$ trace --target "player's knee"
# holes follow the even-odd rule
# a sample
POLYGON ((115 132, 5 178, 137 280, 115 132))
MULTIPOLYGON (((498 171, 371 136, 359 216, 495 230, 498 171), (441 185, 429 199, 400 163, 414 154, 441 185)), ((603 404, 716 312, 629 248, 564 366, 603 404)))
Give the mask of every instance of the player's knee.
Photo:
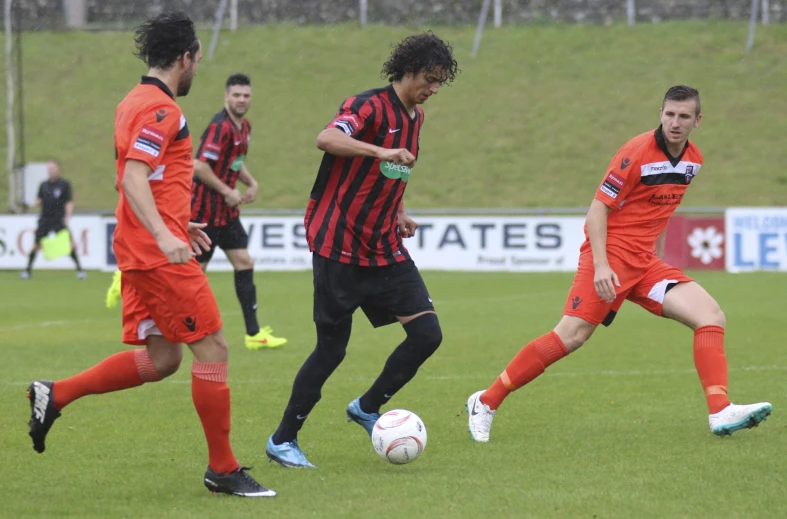
POLYGON ((443 338, 439 321, 436 314, 431 312, 422 315, 405 324, 404 328, 409 339, 417 344, 416 352, 422 362, 427 359, 439 348, 443 338))
POLYGON ((718 326, 723 328, 726 327, 726 316, 718 304, 715 301, 704 313, 696 328, 707 326, 718 326))
POLYGON ((339 365, 344 359, 351 332, 351 319, 346 319, 337 324, 317 324, 317 344, 316 351, 323 361, 334 367, 339 365))
POLYGON ((177 351, 174 351, 168 355, 157 364, 153 363, 156 365, 156 369, 161 378, 166 378, 177 372, 182 362, 182 349, 177 351))
POLYGON ((569 352, 573 352, 579 348, 589 340, 595 330, 595 326, 591 325, 583 320, 578 320, 571 319, 569 320, 563 319, 554 330, 563 343, 566 348, 569 352))
POLYGON ((209 335, 193 344, 190 345, 196 361, 202 363, 226 362, 228 359, 228 346, 222 332, 220 331, 209 335))
POLYGON ((237 271, 249 270, 253 269, 254 265, 253 260, 250 255, 246 254, 235 259, 234 269, 237 271))

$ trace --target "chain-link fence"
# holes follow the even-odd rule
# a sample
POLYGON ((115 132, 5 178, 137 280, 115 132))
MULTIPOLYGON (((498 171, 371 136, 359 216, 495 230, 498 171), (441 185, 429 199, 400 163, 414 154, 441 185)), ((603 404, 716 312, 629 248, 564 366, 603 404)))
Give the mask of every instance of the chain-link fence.
MULTIPOLYGON (((358 22, 362 3, 367 5, 368 23, 417 25, 432 24, 476 24, 483 0, 346 0, 234 0, 230 9, 235 9, 240 25, 284 22, 302 24, 358 22)), ((68 26, 81 26, 105 29, 128 29, 139 21, 164 10, 184 10, 198 22, 206 24, 214 20, 219 0, 14 0, 15 8, 21 9, 24 29, 51 29, 68 26)), ((628 0, 500 0, 501 21, 506 24, 547 23, 557 22, 580 23, 609 23, 627 19, 628 0)), ((742 20, 749 18, 752 0, 633 0, 634 18, 639 24, 678 19, 709 19, 742 20)), ((764 20, 777 23, 787 20, 787 0, 758 0, 764 20)))

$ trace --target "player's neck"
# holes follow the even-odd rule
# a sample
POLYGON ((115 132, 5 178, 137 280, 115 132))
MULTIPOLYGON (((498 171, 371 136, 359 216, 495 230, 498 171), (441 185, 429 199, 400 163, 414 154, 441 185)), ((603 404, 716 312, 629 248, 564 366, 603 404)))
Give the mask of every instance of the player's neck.
POLYGON ((242 128, 242 123, 243 119, 242 115, 241 117, 236 116, 225 104, 225 110, 227 113, 230 119, 237 128, 242 128))
POLYGON ((178 84, 179 82, 177 77, 176 79, 170 71, 165 71, 160 69, 152 68, 148 70, 147 76, 148 76, 159 80, 166 85, 174 97, 177 97, 178 84))
POLYGON ((407 111, 412 118, 416 105, 416 104, 407 94, 404 85, 399 81, 395 81, 392 85, 395 91, 397 96, 404 106, 407 111))
POLYGON ((687 141, 683 141, 677 144, 667 143, 666 145, 668 153, 673 157, 679 157, 683 151, 686 145, 687 141))

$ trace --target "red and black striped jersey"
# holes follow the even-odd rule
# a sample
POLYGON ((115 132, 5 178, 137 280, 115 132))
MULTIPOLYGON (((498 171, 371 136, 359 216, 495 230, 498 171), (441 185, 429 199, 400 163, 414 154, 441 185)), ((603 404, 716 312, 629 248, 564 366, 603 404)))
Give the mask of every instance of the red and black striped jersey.
MULTIPOLYGON (((318 255, 345 263, 367 266, 384 266, 408 260, 410 256, 398 231, 398 213, 402 207, 402 198, 411 173, 411 168, 381 161, 373 157, 340 157, 325 152, 306 209, 305 224, 309 248, 318 255)), ((388 149, 406 148, 418 159, 420 131, 424 118, 424 112, 417 106, 411 118, 392 85, 368 91, 349 98, 342 103, 334 119, 326 128, 338 128, 355 139, 388 149)))
MULTIPOLYGON (((247 154, 250 141, 251 126, 247 119, 243 118, 241 128, 236 126, 225 109, 215 115, 202 135, 196 158, 209 164, 217 177, 232 189, 236 186, 244 160, 247 154)), ((239 216, 239 207, 231 207, 226 204, 223 196, 204 183, 195 174, 192 187, 191 210, 191 221, 207 224, 211 226, 226 226, 239 216)))

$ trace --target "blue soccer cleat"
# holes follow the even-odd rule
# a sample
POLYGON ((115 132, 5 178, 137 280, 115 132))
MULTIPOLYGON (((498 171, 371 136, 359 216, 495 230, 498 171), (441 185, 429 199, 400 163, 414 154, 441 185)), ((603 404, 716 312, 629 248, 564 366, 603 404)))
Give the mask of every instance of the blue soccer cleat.
POLYGON ((290 442, 286 442, 279 445, 274 444, 272 434, 266 445, 266 453, 270 460, 276 462, 284 467, 291 468, 318 468, 310 462, 299 446, 297 440, 290 442))
POLYGON ((371 436, 375 424, 381 415, 378 413, 367 413, 363 411, 360 406, 360 398, 357 398, 348 405, 346 412, 349 421, 354 421, 363 427, 367 432, 371 436))

